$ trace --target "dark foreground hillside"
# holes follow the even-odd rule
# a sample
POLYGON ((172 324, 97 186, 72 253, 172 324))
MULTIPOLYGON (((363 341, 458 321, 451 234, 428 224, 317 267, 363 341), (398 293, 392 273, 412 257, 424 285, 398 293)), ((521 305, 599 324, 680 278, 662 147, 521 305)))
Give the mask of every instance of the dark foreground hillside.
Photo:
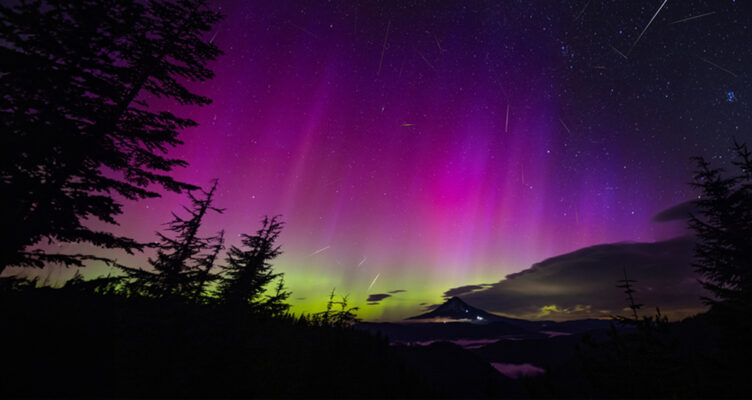
POLYGON ((515 340, 502 340, 469 350, 445 341, 425 346, 390 345, 389 338, 353 327, 322 323, 320 319, 285 316, 270 317, 217 303, 207 304, 100 293, 71 286, 58 289, 11 285, 0 279, 0 337, 4 370, 0 377, 0 394, 4 397, 176 397, 309 398, 453 398, 618 397, 623 398, 748 397, 749 390, 743 379, 743 360, 718 354, 718 330, 706 315, 675 323, 653 323, 610 333, 601 330, 547 338, 536 335, 515 340), (544 374, 515 380, 503 376, 491 363, 515 365, 529 363, 546 369, 544 374))
POLYGON ((130 299, 125 297, 79 293, 61 289, 35 289, 24 292, 2 293, 0 319, 0 340, 3 344, 3 372, 0 376, 0 386, 3 397, 59 397, 63 396, 152 397, 408 397, 435 395, 430 386, 407 369, 385 340, 354 329, 307 325, 294 318, 268 319, 232 313, 217 306, 191 305, 146 299, 130 299))
POLYGON ((354 328, 321 324, 314 319, 287 316, 271 318, 216 304, 192 304, 181 301, 95 293, 73 287, 54 288, 12 287, 12 281, 5 281, 0 289, 0 340, 3 344, 4 373, 0 374, 0 394, 4 397, 184 397, 341 398, 516 398, 526 396, 520 383, 503 376, 480 357, 449 342, 426 347, 389 346, 387 338, 354 328))

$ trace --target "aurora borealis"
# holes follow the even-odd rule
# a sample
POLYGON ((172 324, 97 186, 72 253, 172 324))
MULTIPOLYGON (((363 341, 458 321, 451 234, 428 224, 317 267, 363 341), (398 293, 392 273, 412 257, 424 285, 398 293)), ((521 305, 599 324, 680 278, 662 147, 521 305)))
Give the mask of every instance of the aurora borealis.
MULTIPOLYGON (((171 153, 191 164, 174 176, 202 186, 219 179, 217 205, 227 211, 206 221, 207 232, 226 228, 230 245, 240 232, 255 231, 262 216, 281 214, 286 224, 281 240, 284 253, 275 264, 292 290, 293 311, 320 310, 332 288, 349 295, 361 318, 383 320, 407 317, 440 300, 445 290, 464 285, 495 282, 547 258, 597 244, 627 241, 654 242, 685 234, 682 222, 656 223, 651 217, 663 210, 692 198, 690 157, 702 155, 721 163, 733 137, 749 140, 752 115, 749 110, 751 49, 737 44, 750 38, 750 7, 733 1, 669 1, 638 41, 641 32, 663 1, 429 2, 243 2, 227 0, 212 3, 227 16, 211 37, 226 54, 212 66, 217 76, 197 89, 215 101, 209 107, 183 110, 201 125, 183 133, 184 144, 171 153), (376 305, 367 305, 368 295, 401 290, 376 305), (675 21, 709 12, 713 14, 681 22, 675 21)), ((167 194, 160 199, 127 204, 118 230, 146 242, 186 197, 167 194)))

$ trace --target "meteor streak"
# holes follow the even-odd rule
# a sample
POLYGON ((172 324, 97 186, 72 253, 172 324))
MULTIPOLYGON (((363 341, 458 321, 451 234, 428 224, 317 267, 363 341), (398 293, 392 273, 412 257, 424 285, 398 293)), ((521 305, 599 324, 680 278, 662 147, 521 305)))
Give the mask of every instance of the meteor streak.
POLYGON ((380 274, 380 273, 376 275, 376 276, 371 283, 368 288, 369 291, 375 283, 378 278, 379 278, 380 274))
POLYGON ((320 253, 330 248, 330 246, 326 246, 326 247, 319 249, 314 252, 309 255, 312 256, 320 253))

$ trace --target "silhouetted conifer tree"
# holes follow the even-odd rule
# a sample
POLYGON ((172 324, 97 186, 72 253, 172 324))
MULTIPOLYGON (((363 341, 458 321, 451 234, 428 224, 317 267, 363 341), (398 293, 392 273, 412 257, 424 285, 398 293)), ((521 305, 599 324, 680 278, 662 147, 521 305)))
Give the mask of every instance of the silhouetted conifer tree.
POLYGON ((691 215, 689 224, 699 238, 695 248, 695 268, 703 276, 702 285, 712 294, 702 299, 710 305, 715 313, 731 323, 735 321, 743 322, 749 328, 752 315, 752 155, 745 144, 735 143, 734 148, 736 159, 731 163, 741 171, 736 175, 725 178, 723 169, 712 167, 708 161, 701 157, 695 159, 698 166, 693 185, 701 191, 700 196, 696 203, 699 209, 698 215, 691 215))
POLYGON ((215 268, 217 259, 220 253, 224 248, 224 230, 221 230, 216 236, 211 239, 214 243, 209 246, 209 253, 199 260, 198 265, 196 288, 194 295, 195 301, 200 301, 205 298, 210 294, 209 285, 218 280, 218 276, 211 273, 215 268))
POLYGON ((348 307, 349 299, 348 295, 341 296, 339 300, 336 299, 335 291, 334 288, 330 294, 326 309, 323 311, 316 313, 314 316, 316 320, 320 325, 338 327, 349 327, 360 321, 356 313, 359 307, 348 307))
POLYGON ((718 351, 714 357, 715 369, 721 373, 715 379, 726 383, 717 384, 716 395, 750 396, 748 386, 737 383, 747 378, 746 372, 752 353, 749 334, 752 330, 752 155, 746 145, 735 142, 733 149, 735 156, 732 165, 738 169, 735 175, 727 176, 722 168, 714 168, 703 157, 695 158, 698 166, 693 185, 701 191, 696 203, 699 209, 698 213, 690 217, 689 226, 697 234, 694 268, 701 274, 703 287, 709 291, 711 295, 703 297, 704 302, 711 306, 710 314, 720 331, 718 351))
POLYGON ((598 343, 590 334, 583 337, 583 346, 578 346, 578 355, 586 376, 596 397, 644 398, 649 397, 675 397, 692 393, 692 384, 684 381, 681 369, 682 365, 677 353, 677 343, 670 333, 670 324, 657 307, 655 316, 639 316, 638 311, 643 305, 636 302, 634 298, 636 280, 629 279, 624 268, 624 279, 619 280, 617 287, 625 290, 628 309, 632 311, 631 316, 612 316, 624 329, 619 329, 612 323, 607 340, 598 343))
POLYGON ((220 18, 218 13, 210 10, 203 0, 154 0, 146 2, 111 0, 31 0, 0 3, 0 115, 0 146, 3 150, 0 167, 0 272, 8 265, 40 267, 50 261, 79 266, 86 256, 54 254, 28 249, 45 240, 61 243, 84 242, 107 248, 119 248, 130 252, 143 249, 144 245, 131 239, 92 229, 86 220, 97 220, 114 225, 122 210, 121 199, 140 199, 160 196, 150 185, 154 184, 175 192, 196 187, 175 180, 167 174, 174 168, 187 165, 184 161, 168 157, 167 150, 181 143, 177 136, 182 129, 197 125, 192 120, 150 107, 150 103, 159 98, 185 105, 207 105, 211 100, 191 92, 183 83, 210 79, 214 74, 206 65, 220 54, 219 49, 203 37, 220 18))
POLYGON ((284 278, 281 275, 274 289, 273 294, 267 296, 262 305, 266 312, 273 317, 278 317, 287 315, 290 308, 290 305, 286 302, 291 294, 285 285, 284 278))
POLYGON ((290 294, 284 288, 284 284, 281 279, 283 274, 274 272, 270 261, 282 253, 276 242, 283 226, 276 216, 271 218, 267 217, 263 219, 261 228, 253 235, 242 234, 242 247, 231 246, 227 256, 222 279, 219 284, 219 295, 222 302, 234 307, 246 307, 255 312, 270 312, 276 314, 286 311, 288 306, 284 302, 290 294), (277 278, 281 278, 273 295, 263 298, 268 285, 277 278))
POLYGON ((619 320, 624 321, 639 321, 639 317, 637 312, 643 305, 635 302, 633 295, 635 291, 632 284, 636 282, 636 280, 628 279, 627 275, 626 268, 623 269, 624 275, 624 279, 617 281, 620 284, 615 287, 624 288, 624 292, 627 296, 628 305, 631 310, 633 314, 633 318, 631 319, 619 316, 615 317, 619 320))
POLYGON ((174 233, 174 238, 158 232, 157 257, 148 261, 154 271, 122 267, 132 279, 132 286, 135 291, 158 297, 185 297, 194 298, 203 291, 209 278, 209 272, 213 267, 217 256, 223 245, 223 232, 211 237, 201 237, 198 233, 204 218, 210 210, 221 214, 223 210, 212 206, 213 198, 217 185, 216 180, 209 191, 202 191, 203 197, 198 199, 190 191, 191 208, 183 207, 189 218, 184 218, 173 213, 173 218, 168 224, 167 231, 174 233))

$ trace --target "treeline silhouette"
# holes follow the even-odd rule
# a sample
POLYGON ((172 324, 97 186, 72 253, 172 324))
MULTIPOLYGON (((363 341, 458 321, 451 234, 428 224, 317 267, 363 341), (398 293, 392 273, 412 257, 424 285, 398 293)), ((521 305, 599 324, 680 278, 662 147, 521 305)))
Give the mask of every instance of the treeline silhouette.
POLYGON ((4 396, 265 396, 409 396, 412 392, 429 393, 404 368, 383 339, 350 329, 357 311, 332 293, 328 307, 318 314, 294 316, 288 312, 288 290, 269 262, 281 252, 275 242, 283 224, 275 217, 265 219, 258 231, 243 236, 240 244, 229 248, 223 263, 224 233, 203 237, 199 229, 206 214, 222 211, 212 205, 216 183, 207 191, 173 178, 170 172, 188 163, 170 156, 168 150, 181 144, 179 133, 197 123, 157 105, 206 106, 212 100, 193 91, 191 83, 206 81, 215 75, 208 65, 223 53, 207 37, 222 17, 203 0, 84 0, 78 1, 42 0, 0 3, 0 149, 0 274, 8 267, 44 267, 51 264, 80 267, 91 261, 106 262, 114 268, 112 276, 86 280, 79 274, 60 288, 39 287, 39 281, 20 278, 0 278, 0 342, 3 346, 0 391, 4 396), (191 203, 179 217, 176 213, 154 245, 93 228, 92 220, 116 225, 125 201, 153 198, 165 190, 189 195, 191 203), (86 254, 55 253, 55 246, 78 243, 130 253, 157 251, 146 267, 121 265, 107 255, 112 250, 86 254))
POLYGON ((204 397, 402 397, 425 396, 434 393, 426 381, 411 371, 385 339, 354 328, 357 307, 349 307, 347 297, 338 297, 333 290, 325 309, 317 313, 293 315, 286 301, 290 293, 283 284, 283 274, 275 272, 270 262, 281 253, 277 240, 283 225, 277 217, 265 218, 254 234, 243 234, 240 247, 230 246, 223 265, 218 259, 223 246, 223 234, 205 237, 198 235, 206 212, 221 212, 211 204, 216 183, 199 197, 189 194, 192 206, 184 208, 187 218, 174 214, 156 246, 156 257, 149 259, 149 270, 118 265, 123 274, 86 280, 78 273, 61 287, 40 286, 38 280, 12 277, 0 279, 0 327, 0 341, 6 345, 2 361, 8 368, 0 377, 1 393, 11 396, 204 397))
POLYGON ((0 319, 4 371, 0 376, 0 392, 9 397, 59 397, 63 396, 130 397, 397 397, 431 396, 432 388, 410 371, 395 353, 386 340, 338 323, 339 311, 301 316, 286 314, 270 317, 248 308, 240 309, 218 304, 205 304, 140 296, 130 296, 104 291, 94 294, 89 281, 73 281, 61 288, 33 287, 34 283, 4 278, 1 299, 3 307, 0 319))
POLYGON ((187 166, 186 162, 169 156, 167 151, 182 143, 178 137, 181 130, 197 125, 193 120, 156 107, 157 102, 201 106, 210 104, 211 100, 192 91, 187 84, 211 79, 214 75, 208 64, 222 52, 204 37, 221 18, 220 14, 210 9, 204 0, 156 1, 83 0, 79 1, 44 0, 0 3, 0 120, 2 124, 0 168, 0 273, 8 266, 41 267, 50 262, 82 267, 87 260, 111 261, 104 257, 88 254, 51 253, 45 248, 33 248, 41 243, 89 243, 99 247, 122 250, 131 253, 143 250, 146 245, 131 238, 91 228, 91 220, 115 225, 122 212, 122 201, 158 197, 160 190, 179 192, 198 189, 194 185, 176 180, 169 174, 174 168, 187 166))
POLYGON ((672 323, 657 308, 654 315, 640 315, 641 306, 634 298, 636 280, 628 279, 627 270, 617 286, 625 291, 629 316, 614 316, 611 330, 602 335, 585 335, 577 347, 577 364, 549 372, 543 377, 528 380, 528 391, 535 396, 617 398, 749 398, 752 394, 748 378, 752 356, 752 216, 752 155, 746 145, 735 141, 732 150, 734 157, 731 163, 732 171, 714 167, 702 157, 695 158, 697 169, 692 184, 699 192, 695 211, 687 216, 689 226, 696 235, 694 267, 704 288, 710 292, 701 299, 710 307, 708 312, 672 323))

